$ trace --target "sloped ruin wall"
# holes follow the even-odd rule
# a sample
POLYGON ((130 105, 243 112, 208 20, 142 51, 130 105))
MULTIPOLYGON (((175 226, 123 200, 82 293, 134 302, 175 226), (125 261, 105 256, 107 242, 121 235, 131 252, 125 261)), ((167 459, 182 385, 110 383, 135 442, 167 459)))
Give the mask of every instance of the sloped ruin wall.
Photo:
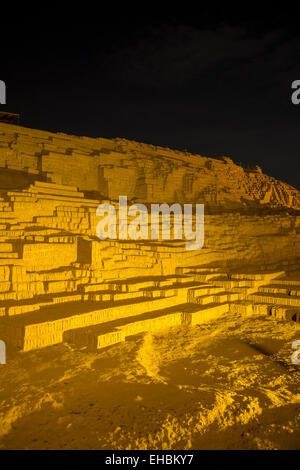
POLYGON ((268 206, 274 207, 300 209, 300 193, 294 188, 262 173, 259 167, 248 168, 237 165, 228 157, 217 159, 129 141, 122 139, 112 139, 80 137, 46 132, 0 123, 0 179, 3 183, 2 188, 10 186, 14 188, 31 183, 35 179, 66 185, 76 186, 79 190, 93 193, 97 197, 118 200, 119 195, 127 195, 129 200, 133 199, 144 202, 196 202, 205 204, 208 212, 226 211, 268 206))

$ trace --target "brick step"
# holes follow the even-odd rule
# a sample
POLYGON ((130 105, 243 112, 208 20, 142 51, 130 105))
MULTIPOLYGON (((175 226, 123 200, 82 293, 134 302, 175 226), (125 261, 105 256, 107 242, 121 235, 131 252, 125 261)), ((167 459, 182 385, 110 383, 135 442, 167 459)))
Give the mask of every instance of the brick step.
MULTIPOLYGON (((7 224, 7 228, 2 230, 0 230, 0 238, 1 242, 8 242, 8 243, 13 241, 18 240, 22 237, 24 231, 22 230, 11 230, 9 226, 9 224, 7 224)), ((1 224, 1 220, 0 222, 1 224)))
MULTIPOLYGON (((28 190, 23 190, 24 195, 25 194, 30 193, 28 194, 40 195, 44 198, 44 195, 53 195, 57 196, 60 200, 61 196, 65 196, 77 198, 84 198, 84 193, 77 190, 77 188, 75 189, 68 189, 68 187, 63 188, 51 187, 52 186, 31 185, 28 190)), ((16 192, 14 192, 13 195, 16 195, 16 192)), ((10 193, 7 194, 10 195, 10 193)))
POLYGON ((20 258, 19 253, 13 252, 1 252, 0 250, 0 259, 4 260, 7 259, 18 259, 20 258))
POLYGON ((0 222, 3 223, 10 223, 17 220, 16 216, 12 213, 11 214, 8 212, 4 212, 0 213, 0 222))
MULTIPOLYGON (((186 251, 184 245, 177 246, 177 244, 175 243, 168 245, 163 245, 161 241, 157 241, 150 244, 142 243, 136 245, 137 248, 141 249, 141 248, 146 251, 156 253, 167 253, 171 254, 176 253, 183 253, 186 251)), ((181 244, 184 242, 180 242, 181 244)), ((124 246, 123 244, 122 249, 124 246)))
POLYGON ((152 299, 157 298, 161 298, 179 295, 179 293, 185 292, 184 293, 183 295, 187 294, 188 290, 189 289, 183 286, 177 286, 177 289, 173 286, 163 286, 165 287, 161 287, 147 288, 143 290, 143 296, 146 298, 152 299))
POLYGON ((176 283, 176 282, 171 286, 170 287, 166 286, 166 289, 174 289, 177 291, 177 295, 179 295, 183 298, 185 302, 188 302, 190 293, 189 295, 190 290, 198 287, 202 285, 202 284, 196 281, 191 280, 189 283, 176 283))
POLYGON ((107 323, 107 324, 67 331, 64 335, 64 341, 74 344, 81 347, 86 346, 91 350, 98 350, 103 348, 123 341, 128 337, 142 333, 149 332, 158 332, 175 326, 179 326, 183 325, 190 326, 209 321, 229 312, 229 305, 218 305, 212 304, 204 308, 199 306, 185 303, 165 309, 148 312, 142 315, 129 317, 125 319, 118 320, 107 323))
POLYGON ((187 325, 195 325, 203 323, 217 318, 229 312, 229 303, 217 304, 213 302, 204 306, 202 305, 189 304, 183 312, 183 323, 187 325))
POLYGON ((208 281, 210 281, 214 279, 219 277, 219 274, 215 272, 200 272, 202 273, 198 273, 194 274, 194 276, 195 280, 203 282, 208 281))
POLYGON ((102 251, 104 256, 107 255, 109 257, 111 257, 117 255, 123 255, 125 251, 117 247, 113 247, 107 246, 109 247, 104 247, 102 251))
POLYGON ((193 303, 201 305, 205 305, 211 303, 213 303, 214 297, 214 295, 201 295, 203 296, 198 296, 193 299, 192 302, 193 303))
POLYGON ((268 314, 273 317, 279 320, 294 321, 298 323, 300 323, 300 314, 299 309, 292 309, 288 307, 284 306, 272 306, 272 307, 268 309, 268 314))
POLYGON ((253 314, 266 315, 271 316, 279 320, 283 320, 300 322, 300 316, 299 309, 284 305, 279 304, 277 305, 271 305, 268 303, 253 303, 246 301, 248 302, 235 302, 230 304, 230 311, 234 313, 247 314, 253 314))
POLYGON ((154 265, 155 264, 155 260, 149 257, 140 256, 132 258, 127 257, 123 255, 124 259, 116 261, 118 260, 111 259, 103 262, 103 268, 107 271, 112 271, 113 269, 118 270, 129 268, 131 268, 134 266, 142 263, 143 267, 149 267, 154 265))
POLYGON ((22 266, 23 264, 23 259, 19 258, 8 258, 6 257, 2 259, 0 256, 0 266, 22 266))
POLYGON ((82 294, 77 292, 67 292, 51 294, 42 294, 35 296, 25 295, 21 297, 18 293, 9 291, 7 292, 1 292, 0 297, 1 301, 0 304, 0 308, 2 315, 6 315, 10 316, 15 315, 19 315, 30 312, 33 312, 40 309, 40 307, 65 303, 78 302, 83 302, 86 300, 82 294), (11 303, 11 305, 7 305, 7 302, 11 303), (1 305, 4 301, 5 306, 1 305), (16 303, 11 301, 18 301, 16 303))
POLYGON ((137 275, 137 273, 139 273, 141 277, 146 277, 144 276, 149 275, 150 271, 153 267, 147 267, 142 265, 140 266, 135 263, 134 268, 132 264, 131 267, 125 267, 121 269, 116 269, 118 268, 113 269, 103 270, 101 271, 103 278, 103 282, 114 282, 117 278, 121 279, 130 278, 137 275))
POLYGON ((47 300, 45 299, 38 302, 34 299, 17 300, 15 296, 9 295, 14 293, 12 292, 8 292, 7 299, 0 302, 0 316, 10 317, 14 317, 16 316, 34 312, 38 311, 41 307, 53 304, 52 303, 52 300, 47 300))
POLYGON ((55 305, 42 306, 39 311, 2 319, 8 337, 14 346, 25 351, 35 349, 63 342, 63 333, 71 329, 75 329, 87 326, 91 326, 130 316, 143 314, 148 312, 167 308, 182 303, 181 296, 174 296, 174 297, 146 300, 143 298, 127 301, 116 302, 113 304, 110 302, 87 302, 83 303, 75 302, 66 303, 62 309, 55 305))
POLYGON ((69 236, 51 236, 35 234, 34 235, 30 234, 32 235, 24 235, 24 240, 27 242, 37 242, 54 243, 71 244, 75 242, 75 237, 69 236))
POLYGON ((76 224, 83 221, 87 218, 88 214, 87 211, 86 213, 75 215, 70 213, 70 214, 59 215, 55 214, 52 216, 44 216, 53 221, 60 222, 70 222, 74 224, 76 224))
POLYGON ((286 306, 300 307, 300 298, 295 296, 293 297, 288 295, 278 294, 261 293, 257 293, 255 294, 250 294, 247 299, 248 300, 254 303, 266 303, 270 305, 278 305, 278 304, 286 306))
POLYGON ((2 208, 11 207, 11 205, 10 201, 5 201, 1 200, 0 203, 0 211, 2 208))
POLYGON ((15 315, 19 315, 36 311, 40 309, 40 307, 63 303, 72 302, 80 302, 84 301, 83 295, 75 292, 67 293, 58 293, 54 295, 48 294, 42 294, 34 296, 27 296, 22 297, 18 296, 16 292, 7 291, 9 292, 1 293, 0 309, 3 315, 11 316, 15 315), (1 297, 5 297, 6 293, 6 299, 1 297))
POLYGON ((113 290, 110 286, 111 284, 108 282, 105 283, 101 281, 102 282, 90 282, 86 284, 81 284, 79 288, 82 292, 86 293, 90 293, 106 291, 113 290))
POLYGON ((239 296, 239 300, 246 300, 248 295, 252 294, 257 293, 257 287, 234 287, 230 289, 226 289, 228 290, 232 293, 237 293, 239 296))
POLYGON ((72 266, 67 266, 51 270, 40 271, 36 271, 33 273, 28 273, 28 275, 33 276, 36 281, 47 282, 52 282, 75 281, 79 281, 80 279, 88 277, 90 273, 86 270, 81 270, 76 268, 72 266))
POLYGON ((243 301, 236 301, 229 304, 229 311, 233 313, 235 313, 243 315, 250 314, 254 313, 253 305, 251 302, 243 301))
POLYGON ((131 278, 131 279, 123 281, 114 281, 110 283, 115 285, 117 290, 128 291, 136 291, 141 289, 145 289, 149 287, 160 287, 181 285, 190 284, 194 282, 194 276, 169 275, 170 276, 162 276, 142 277, 138 279, 131 278))
MULTIPOLYGON (((127 246, 126 248, 121 248, 117 249, 118 252, 123 254, 127 256, 138 256, 142 255, 142 250, 139 248, 131 248, 127 246)), ((116 248, 110 249, 111 247, 110 248, 106 248, 104 252, 105 254, 109 253, 114 254, 116 250, 116 248)), ((149 252, 148 253, 147 251, 146 256, 149 256, 149 252)))
POLYGON ((88 222, 82 218, 81 219, 77 221, 72 218, 71 220, 65 220, 68 218, 63 218, 48 216, 40 216, 36 217, 36 222, 42 226, 45 227, 57 228, 57 229, 69 231, 70 229, 75 230, 79 228, 79 226, 83 227, 87 229, 89 228, 88 226, 88 222))
POLYGON ((0 253, 9 253, 13 251, 13 247, 12 243, 0 243, 0 253))
POLYGON ((239 294, 240 293, 225 291, 222 292, 217 294, 213 296, 213 302, 217 303, 232 302, 236 301, 240 299, 239 294))
POLYGON ((75 293, 65 293, 61 295, 57 295, 52 297, 52 304, 57 304, 71 302, 81 302, 85 299, 83 299, 83 295, 81 293, 77 293, 73 292, 75 293))
POLYGON ((59 194, 41 193, 37 191, 35 191, 36 197, 39 199, 52 200, 57 203, 57 205, 62 201, 65 203, 71 204, 74 207, 81 205, 79 206, 85 206, 96 208, 98 207, 99 203, 93 199, 89 199, 75 195, 63 195, 59 194))
POLYGON ((174 276, 170 276, 169 279, 174 278, 174 285, 179 284, 189 284, 192 282, 197 282, 197 285, 199 285, 199 282, 197 278, 197 275, 178 275, 174 276))
POLYGON ((62 235, 64 236, 49 236, 48 238, 48 242, 51 243, 65 243, 69 244, 70 243, 74 243, 76 239, 76 237, 72 236, 68 236, 62 235))
POLYGON ((221 269, 219 268, 212 268, 200 266, 194 266, 190 267, 177 267, 175 271, 178 274, 188 274, 193 273, 193 274, 197 273, 201 274, 202 273, 217 273, 221 271, 221 269))
POLYGON ((36 224, 34 222, 26 221, 21 222, 15 221, 15 223, 11 224, 10 225, 10 230, 25 230, 29 227, 31 226, 35 226, 36 224))
MULTIPOLYGON (((106 288, 88 294, 88 299, 96 301, 107 300, 115 301, 138 298, 142 297, 150 299, 171 297, 172 296, 180 296, 185 301, 187 301, 189 290, 193 287, 198 286, 198 284, 190 280, 189 284, 173 282, 172 284, 161 286, 155 284, 161 281, 151 281, 151 286, 145 286, 145 282, 130 284, 121 282, 120 284, 116 283, 108 284, 108 289, 106 289, 107 284, 102 284, 106 288)), ((172 278, 171 281, 172 281, 177 278, 172 278)), ((149 280, 146 284, 150 284, 149 280)), ((101 283, 97 285, 101 287, 101 283)), ((89 291, 89 286, 86 287, 89 291)))
POLYGON ((49 188, 57 190, 58 192, 62 190, 65 190, 73 192, 77 192, 78 190, 77 186, 59 184, 55 183, 49 183, 41 181, 35 181, 33 186, 32 184, 30 187, 31 188, 41 188, 45 189, 49 188))
POLYGON ((155 312, 151 312, 141 316, 128 318, 123 322, 111 322, 105 327, 102 326, 98 327, 85 328, 78 330, 73 330, 69 331, 64 334, 64 341, 81 346, 86 346, 91 350, 98 350, 103 348, 120 342, 131 336, 146 332, 156 332, 174 326, 178 326, 182 324, 182 314, 179 312, 174 312, 174 308, 171 306, 171 313, 166 310, 155 312))
POLYGON ((227 291, 222 290, 224 289, 221 290, 223 291, 212 294, 206 294, 199 296, 196 295, 194 298, 191 298, 191 302, 196 304, 205 305, 211 303, 224 303, 233 302, 241 299, 238 293, 234 293, 227 291))
POLYGON ((204 284, 201 284, 197 287, 189 289, 189 301, 191 301, 191 302, 198 297, 216 294, 220 292, 223 292, 224 289, 221 287, 215 287, 210 284, 206 283, 202 283, 204 284))
POLYGON ((293 286, 299 286, 300 288, 300 280, 298 279, 290 279, 286 278, 284 279, 278 279, 278 283, 280 283, 280 285, 293 286))
POLYGON ((13 203, 15 202, 24 203, 29 203, 31 204, 35 202, 36 198, 34 195, 28 194, 24 195, 16 192, 9 192, 8 195, 13 203))
POLYGON ((225 280, 213 279, 212 281, 211 279, 211 284, 217 286, 222 286, 225 288, 231 289, 236 287, 239 288, 243 287, 244 288, 253 288, 253 287, 257 288, 264 284, 269 282, 270 281, 256 280, 251 279, 239 280, 225 280))
POLYGON ((232 279, 243 280, 249 280, 266 281, 270 280, 275 279, 285 274, 285 271, 274 271, 276 272, 271 272, 251 273, 239 273, 231 274, 230 278, 232 279))
POLYGON ((75 213, 77 217, 78 215, 84 216, 88 214, 87 208, 82 207, 78 206, 57 206, 55 210, 55 214, 58 216, 69 216, 73 217, 75 213))
POLYGON ((154 279, 145 279, 141 278, 139 279, 133 279, 125 281, 117 281, 113 283, 109 283, 109 286, 111 290, 113 290, 121 292, 134 292, 142 290, 151 287, 155 286, 156 284, 154 279))
POLYGON ((144 297, 143 291, 131 292, 121 292, 111 291, 107 290, 109 291, 100 291, 88 294, 84 297, 88 300, 95 301, 107 301, 116 302, 122 300, 138 299, 144 297))
POLYGON ((170 277, 172 276, 168 277, 163 278, 165 279, 159 280, 156 283, 157 288, 158 287, 162 287, 160 288, 171 286, 169 287, 173 286, 174 282, 174 277, 170 277))
POLYGON ((164 277, 154 276, 152 277, 140 278, 138 279, 132 278, 125 281, 117 281, 119 280, 104 282, 94 283, 90 283, 82 286, 82 290, 86 293, 90 292, 105 291, 109 290, 113 291, 128 292, 137 292, 143 289, 150 287, 161 287, 172 286, 181 278, 174 276, 168 276, 164 277))
POLYGON ((210 284, 211 284, 215 286, 220 286, 224 288, 228 288, 228 289, 236 287, 252 287, 256 285, 254 284, 261 281, 254 281, 249 279, 239 280, 234 279, 230 279, 229 280, 227 276, 220 276, 210 280, 210 284))
POLYGON ((286 294, 284 295, 300 296, 300 284, 299 286, 295 285, 279 284, 272 284, 268 285, 259 287, 258 291, 261 292, 265 293, 286 294))
POLYGON ((34 235, 53 236, 70 236, 60 229, 46 228, 39 226, 38 226, 34 223, 30 224, 27 224, 25 228, 25 234, 28 235, 34 235))
POLYGON ((258 315, 268 315, 268 313, 270 306, 269 304, 259 303, 252 303, 251 301, 243 299, 243 300, 236 301, 229 304, 230 306, 230 312, 235 313, 237 313, 243 315, 249 314, 258 315))

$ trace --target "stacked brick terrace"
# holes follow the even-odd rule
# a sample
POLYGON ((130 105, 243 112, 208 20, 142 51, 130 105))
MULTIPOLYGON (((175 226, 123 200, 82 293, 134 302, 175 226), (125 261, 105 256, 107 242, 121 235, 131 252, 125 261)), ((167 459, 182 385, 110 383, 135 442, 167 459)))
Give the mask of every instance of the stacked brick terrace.
POLYGON ((287 321, 299 321, 300 277, 296 276, 299 268, 300 244, 299 191, 263 174, 258 168, 245 169, 236 165, 229 159, 213 159, 121 140, 93 139, 54 134, 2 124, 0 130, 0 334, 10 347, 25 351, 60 343, 65 341, 95 350, 124 340, 132 335, 173 326, 188 327, 232 312, 242 314, 267 315, 287 321), (96 209, 101 202, 112 202, 118 212, 118 195, 128 195, 129 202, 140 201, 146 203, 196 202, 205 204, 205 243, 202 250, 186 251, 185 240, 99 240, 96 235, 97 218, 96 209))

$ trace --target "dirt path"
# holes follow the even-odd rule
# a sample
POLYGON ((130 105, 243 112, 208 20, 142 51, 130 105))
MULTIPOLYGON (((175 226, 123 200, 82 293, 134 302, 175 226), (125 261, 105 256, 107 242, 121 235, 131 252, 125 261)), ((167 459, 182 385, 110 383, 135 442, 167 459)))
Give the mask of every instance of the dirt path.
POLYGON ((173 329, 154 336, 139 336, 94 355, 62 345, 28 353, 9 355, 7 365, 0 366, 0 449, 232 449, 300 449, 300 366, 291 364, 292 342, 300 337, 300 325, 261 317, 245 317, 229 314, 224 318, 187 330, 173 329))

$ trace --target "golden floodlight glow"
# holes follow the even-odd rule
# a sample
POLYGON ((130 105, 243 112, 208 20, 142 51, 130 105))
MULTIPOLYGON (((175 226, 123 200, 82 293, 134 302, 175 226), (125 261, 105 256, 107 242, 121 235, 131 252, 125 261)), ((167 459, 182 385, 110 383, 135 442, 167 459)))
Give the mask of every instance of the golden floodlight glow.
POLYGON ((242 449, 295 448, 299 445, 300 427, 298 408, 300 399, 296 376, 298 369, 300 330, 300 191, 264 174, 260 168, 237 165, 229 157, 213 158, 125 140, 81 137, 26 128, 0 122, 0 379, 1 383, 0 444, 3 449, 174 449, 237 448, 242 449))

